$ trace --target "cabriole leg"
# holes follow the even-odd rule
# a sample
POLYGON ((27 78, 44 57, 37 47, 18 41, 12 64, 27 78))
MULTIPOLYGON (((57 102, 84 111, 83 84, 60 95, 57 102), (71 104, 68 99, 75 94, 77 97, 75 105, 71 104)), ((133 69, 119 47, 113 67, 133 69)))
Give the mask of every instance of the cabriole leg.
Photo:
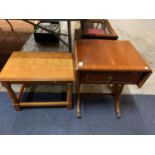
POLYGON ((123 90, 123 86, 125 85, 122 84, 115 84, 111 86, 109 84, 108 86, 111 91, 112 91, 114 100, 115 106, 116 115, 118 119, 121 117, 120 102, 120 97, 123 90))
POLYGON ((81 84, 78 83, 77 86, 77 118, 81 118, 81 107, 80 98, 81 88, 81 84))

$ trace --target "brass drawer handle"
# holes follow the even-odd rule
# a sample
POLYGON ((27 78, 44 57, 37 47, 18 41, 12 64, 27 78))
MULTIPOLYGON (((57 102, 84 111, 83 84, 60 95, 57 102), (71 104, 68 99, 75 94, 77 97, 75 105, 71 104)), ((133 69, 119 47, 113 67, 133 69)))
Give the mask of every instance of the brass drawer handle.
POLYGON ((109 76, 107 81, 108 85, 112 80, 113 79, 112 76, 109 76))

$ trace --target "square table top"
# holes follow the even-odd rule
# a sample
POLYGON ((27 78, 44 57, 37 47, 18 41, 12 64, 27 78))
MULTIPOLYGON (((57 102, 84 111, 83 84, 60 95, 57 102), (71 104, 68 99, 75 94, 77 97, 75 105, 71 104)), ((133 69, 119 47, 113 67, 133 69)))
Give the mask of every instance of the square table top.
POLYGON ((115 40, 102 40, 84 39, 81 39, 76 41, 75 49, 76 47, 75 54, 75 59, 76 69, 79 70, 87 70, 89 71, 94 70, 113 71, 138 71, 151 72, 151 70, 149 66, 148 66, 140 55, 135 48, 129 41, 115 40))
POLYGON ((0 77, 0 81, 19 81, 17 82, 24 81, 32 81, 30 82, 37 81, 44 81, 42 82, 51 81, 74 81, 74 72, 72 54, 67 52, 13 52, 1 72, 0 77))

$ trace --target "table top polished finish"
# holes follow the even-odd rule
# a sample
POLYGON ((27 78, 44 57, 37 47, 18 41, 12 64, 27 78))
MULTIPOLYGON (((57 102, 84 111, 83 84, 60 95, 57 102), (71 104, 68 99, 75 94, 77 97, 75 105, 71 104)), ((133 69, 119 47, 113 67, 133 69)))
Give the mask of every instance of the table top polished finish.
POLYGON ((32 81, 30 82, 37 81, 74 81, 74 72, 72 54, 67 52, 13 52, 6 64, 2 70, 0 76, 0 81, 19 81, 17 82, 24 81, 32 81))
POLYGON ((94 71, 92 70, 115 71, 136 71, 151 72, 150 68, 145 62, 133 45, 128 41, 123 41, 119 40, 115 41, 109 40, 88 40, 84 39, 82 40, 77 40, 76 43, 76 50, 75 54, 76 58, 76 69, 79 70, 87 70, 94 71))

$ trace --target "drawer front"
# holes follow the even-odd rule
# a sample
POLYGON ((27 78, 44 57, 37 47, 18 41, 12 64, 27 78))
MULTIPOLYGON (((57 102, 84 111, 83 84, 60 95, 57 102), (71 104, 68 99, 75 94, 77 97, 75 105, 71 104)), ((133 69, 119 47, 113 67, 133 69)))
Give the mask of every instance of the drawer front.
POLYGON ((82 72, 80 75, 80 82, 91 83, 121 83, 136 84, 138 82, 141 75, 140 71, 139 73, 135 72, 82 72))

